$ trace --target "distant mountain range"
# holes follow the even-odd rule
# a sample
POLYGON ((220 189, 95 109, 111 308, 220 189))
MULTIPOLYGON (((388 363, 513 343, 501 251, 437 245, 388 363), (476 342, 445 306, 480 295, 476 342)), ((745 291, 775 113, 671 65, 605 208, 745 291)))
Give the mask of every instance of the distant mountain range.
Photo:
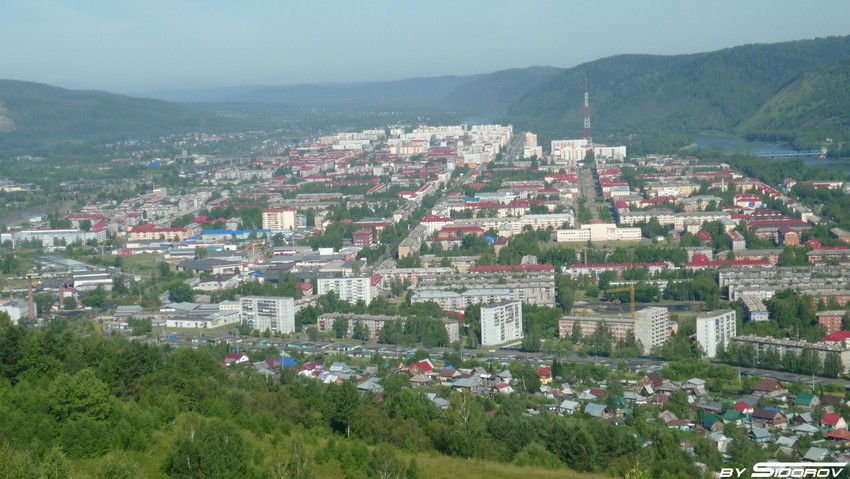
POLYGON ((0 81, 0 146, 41 144, 74 139, 101 139, 184 130, 239 128, 240 124, 213 114, 210 105, 233 107, 254 105, 387 111, 391 110, 420 111, 424 114, 452 112, 462 117, 513 123, 515 129, 537 132, 543 140, 581 135, 584 80, 589 80, 594 137, 624 137, 638 132, 689 134, 712 131, 763 139, 789 141, 802 148, 819 146, 830 137, 832 153, 850 154, 850 36, 771 44, 746 45, 707 53, 667 56, 645 55, 619 55, 568 68, 536 67, 469 76, 449 76, 381 82, 223 88, 149 93, 159 100, 146 100, 98 92, 73 91, 25 82, 0 81))

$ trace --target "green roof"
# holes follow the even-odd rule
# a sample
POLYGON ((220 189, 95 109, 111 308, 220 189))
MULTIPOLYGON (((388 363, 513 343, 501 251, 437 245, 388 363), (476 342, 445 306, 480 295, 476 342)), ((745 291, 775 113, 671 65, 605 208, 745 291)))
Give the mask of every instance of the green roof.
POLYGON ((796 396, 795 401, 795 405, 802 406, 807 406, 811 405, 814 398, 814 394, 810 393, 801 393, 796 396))
POLYGON ((745 416, 735 409, 728 409, 724 415, 723 420, 726 421, 735 421, 740 420, 744 418, 744 417, 745 416))
POLYGON ((702 420, 702 424, 704 428, 709 429, 717 422, 720 420, 715 414, 711 413, 705 415, 702 420))

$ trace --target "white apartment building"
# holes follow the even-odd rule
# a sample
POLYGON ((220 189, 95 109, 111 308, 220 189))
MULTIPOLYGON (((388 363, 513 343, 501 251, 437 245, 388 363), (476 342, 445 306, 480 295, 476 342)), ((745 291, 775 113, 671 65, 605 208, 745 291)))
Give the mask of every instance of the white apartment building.
POLYGON ((523 338, 522 313, 522 303, 519 301, 502 301, 486 305, 482 305, 481 310, 481 344, 484 346, 491 346, 523 338))
POLYGON ((650 307, 635 312, 635 316, 634 331, 635 339, 641 342, 643 346, 643 354, 648 354, 652 347, 661 345, 667 340, 669 330, 668 326, 669 318, 667 309, 659 307, 650 307))
POLYGON ((719 346, 727 347, 730 343, 732 338, 736 337, 736 312, 731 309, 722 309, 701 314, 696 318, 697 340, 700 344, 705 352, 708 358, 712 358, 716 357, 719 346))
POLYGON ((339 299, 353 303, 362 300, 366 305, 370 304, 372 298, 371 279, 368 275, 361 277, 320 278, 318 278, 318 295, 326 294, 332 290, 339 299))
POLYGON ((295 332, 295 322, 294 318, 295 312, 294 298, 284 297, 245 296, 241 298, 240 303, 241 321, 252 328, 262 332, 266 330, 283 334, 290 334, 295 332))
POLYGON ((262 215, 262 225, 263 229, 267 229, 274 232, 281 231, 291 231, 295 229, 296 223, 296 210, 293 208, 280 208, 276 209, 271 209, 263 210, 262 215))

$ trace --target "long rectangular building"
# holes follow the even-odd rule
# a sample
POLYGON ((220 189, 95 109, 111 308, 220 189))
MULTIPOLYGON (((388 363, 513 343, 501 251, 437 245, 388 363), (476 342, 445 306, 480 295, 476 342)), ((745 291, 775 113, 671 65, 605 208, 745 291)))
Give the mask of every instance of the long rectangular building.
MULTIPOLYGON (((355 324, 359 322, 367 329, 370 338, 377 338, 381 330, 387 322, 398 321, 402 324, 406 324, 407 318, 402 316, 376 315, 347 313, 349 314, 337 313, 327 313, 320 316, 317 321, 317 328, 319 332, 324 333, 333 331, 334 324, 340 320, 344 320, 348 321, 347 336, 353 336, 355 324)), ((441 318, 448 335, 449 342, 460 341, 459 327, 459 323, 456 319, 446 318, 441 318)))

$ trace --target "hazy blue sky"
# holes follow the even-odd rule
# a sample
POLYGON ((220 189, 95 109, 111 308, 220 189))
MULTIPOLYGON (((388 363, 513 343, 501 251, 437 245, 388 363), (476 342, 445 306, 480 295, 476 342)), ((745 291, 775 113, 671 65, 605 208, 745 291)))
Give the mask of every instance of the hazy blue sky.
POLYGON ((568 67, 599 58, 624 53, 678 54, 708 51, 749 43, 762 43, 850 34, 850 0, 821 0, 809 3, 798 0, 620 1, 387 0, 292 1, 276 0, 0 0, 0 78, 42 82, 66 87, 131 92, 171 88, 261 85, 401 79, 417 76, 460 75, 539 65, 568 67))

